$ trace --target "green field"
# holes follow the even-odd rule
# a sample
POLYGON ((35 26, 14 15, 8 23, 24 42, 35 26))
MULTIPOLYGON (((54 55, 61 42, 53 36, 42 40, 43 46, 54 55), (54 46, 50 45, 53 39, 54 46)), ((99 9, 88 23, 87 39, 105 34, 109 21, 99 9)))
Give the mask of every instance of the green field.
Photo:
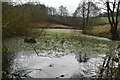
MULTIPOLYGON (((100 23, 109 23, 108 18, 106 17, 100 17, 101 20, 100 23)), ((120 22, 120 17, 118 17, 118 21, 120 22)), ((114 16, 114 18, 115 18, 115 17, 114 16)))

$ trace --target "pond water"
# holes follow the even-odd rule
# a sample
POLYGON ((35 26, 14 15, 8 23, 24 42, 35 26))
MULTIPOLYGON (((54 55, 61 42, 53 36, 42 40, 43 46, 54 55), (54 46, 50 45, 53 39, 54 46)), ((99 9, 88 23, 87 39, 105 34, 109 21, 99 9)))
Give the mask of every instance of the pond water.
MULTIPOLYGON (((15 56, 13 60, 13 62, 10 67, 10 75, 13 76, 18 77, 18 75, 22 77, 42 78, 69 78, 88 77, 95 77, 98 75, 100 66, 102 65, 103 59, 105 56, 105 52, 106 54, 109 50, 109 46, 115 46, 116 44, 116 42, 114 42, 108 39, 85 35, 81 34, 81 30, 77 30, 59 29, 45 29, 44 31, 45 33, 37 38, 37 43, 35 44, 28 43, 24 43, 24 37, 19 37, 8 39, 5 40, 4 45, 7 45, 10 51, 12 50, 15 52, 15 56), (36 50, 36 51, 31 47, 33 46, 36 50)), ((37 35, 39 34, 34 34, 37 35)))
POLYGON ((20 76, 22 76, 27 75, 28 77, 37 78, 57 78, 55 77, 62 78, 66 78, 79 77, 77 76, 82 77, 94 77, 98 75, 99 70, 98 66, 99 67, 101 64, 102 66, 103 58, 105 55, 90 55, 89 53, 88 59, 85 63, 84 61, 79 62, 79 54, 58 52, 53 51, 39 51, 39 56, 36 55, 34 51, 27 51, 23 52, 18 52, 18 54, 14 60, 14 62, 13 66, 10 66, 13 68, 12 73, 16 73, 17 75, 19 72, 20 76), (49 54, 49 52, 53 53, 51 54, 49 54))

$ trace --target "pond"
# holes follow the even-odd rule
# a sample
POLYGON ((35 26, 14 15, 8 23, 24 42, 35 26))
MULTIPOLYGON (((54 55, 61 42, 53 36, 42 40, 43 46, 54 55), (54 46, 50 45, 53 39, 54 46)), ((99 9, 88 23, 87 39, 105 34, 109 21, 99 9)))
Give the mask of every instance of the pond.
POLYGON ((31 44, 33 43, 25 43, 24 40, 25 37, 17 37, 4 40, 4 46, 7 46, 8 50, 13 53, 9 53, 11 54, 15 53, 10 66, 9 70, 8 70, 11 76, 18 77, 22 77, 41 78, 69 78, 88 77, 95 77, 98 75, 99 71, 99 67, 101 66, 106 53, 110 50, 111 47, 109 46, 116 46, 117 43, 108 39, 85 35, 81 34, 81 30, 65 29, 48 29, 40 30, 42 29, 38 30, 34 30, 37 32, 32 36, 37 36, 36 41, 37 39, 37 43, 31 44), (42 30, 42 34, 41 32, 42 30))
POLYGON ((99 72, 99 68, 97 68, 101 65, 102 65, 104 55, 89 55, 88 59, 87 61, 81 60, 80 62, 79 57, 80 59, 79 54, 75 54, 67 53, 52 51, 39 51, 39 56, 38 56, 33 52, 35 51, 26 51, 24 52, 18 52, 18 54, 14 60, 14 63, 12 67, 13 68, 12 73, 16 74, 20 73, 18 74, 21 74, 19 75, 24 77, 24 75, 29 76, 27 77, 38 78, 57 78, 55 77, 62 78, 71 78, 75 77, 74 78, 79 76, 80 77, 93 77, 97 76, 98 72, 99 72), (48 54, 51 53, 53 54, 48 54))

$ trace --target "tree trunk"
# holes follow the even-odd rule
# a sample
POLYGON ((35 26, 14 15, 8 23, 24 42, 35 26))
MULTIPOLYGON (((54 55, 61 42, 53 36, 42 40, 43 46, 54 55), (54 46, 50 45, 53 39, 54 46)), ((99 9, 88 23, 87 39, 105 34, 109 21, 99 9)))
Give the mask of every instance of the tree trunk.
POLYGON ((89 25, 89 20, 90 8, 90 2, 88 2, 88 6, 87 15, 86 24, 87 28, 89 25))
POLYGON ((119 38, 117 28, 114 26, 115 27, 111 28, 112 40, 118 40, 118 36, 119 38))
POLYGON ((112 40, 118 40, 119 38, 117 29, 118 25, 118 18, 119 10, 120 0, 118 3, 117 9, 116 12, 117 10, 116 19, 114 19, 114 14, 116 3, 115 1, 113 5, 113 10, 111 10, 109 3, 110 2, 106 2, 107 6, 108 18, 109 22, 111 26, 111 28, 110 32, 111 30, 112 40))
POLYGON ((82 5, 83 9, 82 7, 83 11, 82 9, 83 12, 82 14, 83 20, 82 24, 83 22, 82 29, 83 31, 85 27, 85 2, 83 2, 83 7, 82 5))

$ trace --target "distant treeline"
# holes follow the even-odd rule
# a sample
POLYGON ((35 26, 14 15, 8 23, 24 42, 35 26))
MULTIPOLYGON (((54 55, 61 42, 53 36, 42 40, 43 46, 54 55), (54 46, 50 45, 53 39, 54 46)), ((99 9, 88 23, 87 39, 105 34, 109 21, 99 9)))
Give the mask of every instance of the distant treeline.
MULTIPOLYGON (((59 10, 57 10, 53 7, 46 7, 45 5, 38 3, 28 3, 20 5, 16 5, 13 3, 3 2, 2 7, 2 18, 3 32, 3 36, 8 35, 6 36, 21 35, 26 35, 31 34, 29 33, 31 32, 26 30, 30 30, 31 26, 32 28, 35 27, 30 24, 35 23, 40 23, 38 24, 47 23, 53 23, 65 25, 77 27, 78 27, 82 28, 81 27, 83 24, 83 19, 82 17, 78 17, 73 15, 74 16, 69 16, 69 12, 68 12, 67 8, 61 5, 59 8, 59 10)), ((101 18, 101 14, 100 13, 99 18, 98 16, 96 17, 91 17, 90 16, 88 25, 90 26, 99 25, 101 21, 100 16, 101 18)), ((106 15, 105 13, 104 15, 106 15)))
MULTIPOLYGON (((3 12, 2 10, 3 18, 3 25, 6 25, 7 22, 10 22, 10 25, 7 26, 17 26, 18 24, 17 22, 17 24, 16 23, 17 21, 20 22, 22 22, 28 26, 29 23, 42 23, 47 22, 60 24, 72 26, 77 26, 77 27, 81 25, 81 23, 80 18, 69 16, 67 15, 69 14, 64 15, 65 12, 61 12, 63 11, 59 12, 59 11, 53 14, 52 15, 52 11, 51 13, 50 10, 52 7, 51 8, 44 6, 46 5, 41 4, 37 4, 35 5, 34 3, 30 3, 19 5, 14 6, 9 3, 3 3, 3 8, 2 6, 3 12), (15 24, 16 24, 17 25, 13 25, 15 24)), ((23 24, 21 24, 19 23, 20 24, 19 25, 23 26, 23 24)), ((64 10, 64 7, 63 8, 64 10)))
MULTIPOLYGON (((26 23, 28 22, 31 23, 35 23, 39 22, 37 23, 49 22, 61 24, 66 25, 75 26, 79 27, 78 26, 80 27, 82 22, 82 18, 73 16, 69 16, 68 12, 66 8, 66 7, 61 6, 60 5, 59 10, 58 12, 55 8, 51 7, 46 7, 45 5, 38 3, 39 4, 30 3, 19 5, 14 6, 9 3, 5 3, 4 1, 3 5, 2 10, 3 8, 3 25, 4 25, 8 22, 12 22, 16 23, 16 19, 26 23), (61 10, 65 10, 63 11, 61 10), (65 11, 66 10, 66 13, 65 11)), ((93 19, 92 17, 91 19, 93 19)), ((12 26, 12 23, 11 24, 12 26)))

